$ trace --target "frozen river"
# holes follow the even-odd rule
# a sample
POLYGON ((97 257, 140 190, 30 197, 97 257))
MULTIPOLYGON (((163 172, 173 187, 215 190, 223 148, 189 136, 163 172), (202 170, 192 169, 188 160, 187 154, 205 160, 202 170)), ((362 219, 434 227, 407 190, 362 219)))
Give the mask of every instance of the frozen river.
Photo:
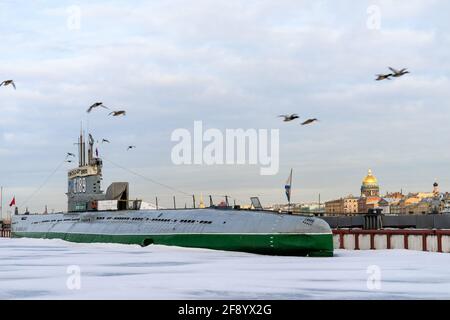
POLYGON ((55 240, 13 239, 0 238, 0 299, 379 299, 450 299, 450 254, 429 253, 403 250, 355 251, 336 250, 334 258, 278 257, 231 252, 160 246, 151 246, 144 248, 138 246, 111 244, 78 244, 55 240))

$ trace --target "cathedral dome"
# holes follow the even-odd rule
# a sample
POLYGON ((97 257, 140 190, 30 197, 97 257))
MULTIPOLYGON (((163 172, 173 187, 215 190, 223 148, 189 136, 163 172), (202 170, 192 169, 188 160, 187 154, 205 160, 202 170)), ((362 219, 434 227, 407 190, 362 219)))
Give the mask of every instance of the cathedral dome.
POLYGON ((368 172, 367 176, 363 179, 362 185, 365 186, 373 186, 378 185, 377 177, 373 176, 371 169, 369 169, 368 172))

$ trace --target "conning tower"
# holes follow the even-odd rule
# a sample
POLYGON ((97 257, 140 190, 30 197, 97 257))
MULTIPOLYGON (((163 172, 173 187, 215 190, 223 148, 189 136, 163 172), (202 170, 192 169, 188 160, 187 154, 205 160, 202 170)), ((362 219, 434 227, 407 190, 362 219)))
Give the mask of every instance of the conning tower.
POLYGON ((102 169, 103 163, 96 150, 94 157, 94 139, 91 134, 88 134, 88 151, 86 160, 86 146, 85 139, 81 131, 78 143, 79 161, 78 167, 68 171, 68 190, 66 194, 68 198, 68 212, 79 212, 105 210, 100 208, 99 204, 105 204, 104 200, 109 200, 113 201, 113 209, 110 202, 107 210, 120 210, 135 209, 141 206, 139 201, 134 201, 130 206, 129 201, 129 186, 128 182, 115 182, 110 185, 106 191, 106 193, 102 191, 101 187, 102 175, 102 169))
POLYGON ((71 212, 97 210, 97 200, 105 200, 105 193, 101 190, 102 170, 102 160, 98 157, 94 157, 94 139, 90 133, 89 135, 87 160, 86 157, 86 152, 85 140, 82 132, 81 131, 78 143, 79 160, 79 164, 77 168, 68 171, 68 189, 67 193, 68 199, 68 211, 71 212))

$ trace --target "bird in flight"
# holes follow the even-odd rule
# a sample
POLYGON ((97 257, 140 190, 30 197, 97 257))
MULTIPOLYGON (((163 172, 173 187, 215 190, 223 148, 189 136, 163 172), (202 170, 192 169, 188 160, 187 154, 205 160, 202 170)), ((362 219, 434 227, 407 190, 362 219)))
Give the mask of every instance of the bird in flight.
POLYGON ((136 146, 131 146, 131 145, 127 147, 127 151, 131 149, 136 148, 136 146))
POLYGON ((15 88, 13 89, 16 89, 16 86, 13 80, 6 80, 2 82, 1 81, 0 86, 6 86, 11 85, 15 88))
POLYGON ((74 161, 72 160, 67 160, 64 162, 72 163, 74 161))
POLYGON ((113 111, 110 113, 109 114, 109 115, 118 116, 122 115, 124 116, 126 115, 126 111, 122 110, 118 110, 120 111, 113 111))
POLYGON ((411 72, 407 71, 407 68, 404 68, 400 70, 397 70, 391 67, 388 68, 393 72, 392 76, 395 77, 400 77, 406 74, 410 73, 411 72))
POLYGON ((104 106, 102 102, 97 102, 93 104, 87 109, 87 113, 90 113, 94 108, 101 107, 107 109, 109 109, 105 106, 104 106))
POLYGON ((317 121, 319 120, 315 118, 311 118, 313 119, 308 119, 302 123, 300 124, 303 125, 307 125, 317 121))
POLYGON ((110 143, 110 141, 106 139, 103 138, 101 143, 110 143))
POLYGON ((374 80, 378 81, 385 80, 392 80, 389 78, 393 76, 393 74, 379 74, 375 76, 377 76, 378 77, 374 80))
POLYGON ((89 133, 89 142, 92 146, 94 143, 94 139, 92 135, 92 134, 89 133))
POLYGON ((68 152, 67 155, 67 157, 75 157, 75 154, 68 152))
POLYGON ((290 115, 280 115, 277 117, 281 117, 285 119, 282 121, 287 122, 288 122, 298 118, 300 117, 296 114, 292 114, 290 115))

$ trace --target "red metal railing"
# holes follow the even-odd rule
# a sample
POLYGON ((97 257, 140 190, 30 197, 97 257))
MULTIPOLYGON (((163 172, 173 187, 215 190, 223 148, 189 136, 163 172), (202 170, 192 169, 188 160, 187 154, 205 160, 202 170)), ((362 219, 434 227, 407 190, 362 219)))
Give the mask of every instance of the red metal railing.
POLYGON ((409 229, 389 229, 373 230, 351 229, 333 229, 333 234, 339 236, 339 248, 344 250, 344 235, 355 235, 355 250, 360 250, 359 241, 359 235, 370 235, 370 249, 375 249, 375 235, 385 235, 387 242, 387 249, 391 249, 391 237, 394 235, 402 235, 404 238, 404 248, 408 250, 408 236, 422 236, 422 250, 427 252, 427 236, 437 236, 437 251, 442 253, 442 236, 450 236, 450 230, 422 229, 417 229, 413 230, 409 229))
POLYGON ((9 229, 0 229, 0 237, 10 238, 11 236, 11 230, 9 229))

